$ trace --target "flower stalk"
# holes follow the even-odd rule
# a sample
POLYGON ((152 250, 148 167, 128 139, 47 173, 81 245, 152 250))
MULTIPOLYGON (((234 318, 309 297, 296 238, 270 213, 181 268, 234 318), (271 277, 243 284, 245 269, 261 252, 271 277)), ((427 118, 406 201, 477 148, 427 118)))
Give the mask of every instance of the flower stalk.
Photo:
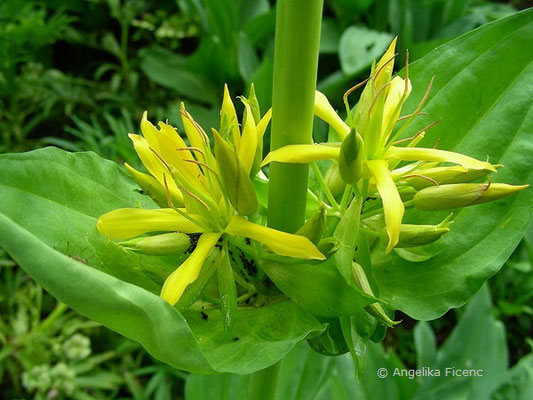
MULTIPOLYGON (((314 106, 323 0, 280 0, 277 4, 274 65, 272 128, 271 135, 271 151, 287 145, 312 143, 313 110, 314 106)), ((296 165, 275 163, 270 166, 270 177, 268 207, 268 226, 294 233, 303 224, 306 200, 308 169, 307 165, 296 165)))

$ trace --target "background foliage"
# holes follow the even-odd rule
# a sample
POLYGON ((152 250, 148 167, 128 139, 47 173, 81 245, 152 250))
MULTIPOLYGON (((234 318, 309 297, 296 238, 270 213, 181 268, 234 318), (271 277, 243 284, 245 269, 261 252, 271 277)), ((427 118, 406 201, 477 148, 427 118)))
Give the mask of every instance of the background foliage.
MULTIPOLYGON (((189 110, 202 125, 216 127, 223 83, 228 83, 234 95, 244 94, 253 81, 263 109, 270 107, 275 10, 272 1, 165 0, 161 1, 111 0, 70 0, 32 1, 4 0, 0 5, 0 152, 22 152, 51 144, 72 151, 91 150, 108 159, 139 165, 126 133, 137 131, 141 112, 147 109, 152 119, 167 119, 179 127, 178 108, 180 100, 186 101, 189 110)), ((374 397, 377 391, 387 398, 453 398, 529 398, 533 379, 531 303, 533 296, 533 233, 529 233, 502 269, 468 306, 453 310, 433 322, 416 324, 406 315, 396 316, 405 322, 388 333, 383 345, 370 346, 367 375, 382 366, 487 365, 493 385, 481 385, 473 379, 460 383, 442 380, 377 379, 368 375, 357 385, 353 382, 350 357, 325 358, 300 345, 292 351, 283 367, 292 373, 299 368, 300 384, 294 387, 290 381, 280 384, 279 399, 374 397)), ((27 396, 38 398, 189 398, 220 398, 224 390, 229 399, 238 397, 247 377, 229 375, 211 376, 188 375, 151 358, 140 346, 74 313, 51 297, 1 251, 0 256, 0 391, 9 398, 27 396)), ((345 90, 366 75, 373 58, 381 54, 393 35, 399 35, 400 56, 407 47, 415 60, 439 45, 479 26, 530 6, 527 1, 497 2, 466 0, 326 0, 319 71, 319 89, 334 99, 339 99, 345 90)), ((92 256, 79 246, 69 254, 80 263, 92 256)), ((326 138, 325 126, 317 121, 315 135, 318 140, 326 138)))

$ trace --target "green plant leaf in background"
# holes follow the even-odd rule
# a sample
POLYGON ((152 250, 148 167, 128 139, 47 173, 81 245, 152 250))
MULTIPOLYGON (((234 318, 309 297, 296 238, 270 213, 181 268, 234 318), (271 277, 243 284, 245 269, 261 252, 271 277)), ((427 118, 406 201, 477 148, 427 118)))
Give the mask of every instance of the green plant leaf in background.
POLYGON ((140 343, 155 357, 179 369, 201 372, 228 372, 247 373, 267 367, 282 358, 295 344, 310 335, 320 333, 325 327, 291 300, 272 298, 264 307, 239 307, 237 321, 230 336, 224 333, 223 318, 219 309, 203 310, 208 319, 203 318, 201 310, 189 309, 184 316, 157 296, 165 277, 181 262, 177 258, 143 256, 125 251, 109 242, 95 230, 97 218, 105 212, 118 207, 156 207, 152 201, 138 193, 135 185, 115 164, 90 153, 71 154, 54 148, 47 148, 23 154, 6 154, 0 156, 0 189, 0 243, 28 274, 53 295, 79 312, 140 343))
MULTIPOLYGON (((483 26, 438 48, 409 67, 414 91, 405 108, 407 114, 414 110, 432 76, 435 80, 429 99, 424 109, 429 115, 417 118, 405 135, 410 136, 436 119, 441 119, 440 123, 427 132, 420 146, 431 147, 440 138, 439 148, 456 151, 481 159, 490 156, 490 162, 506 165, 493 178, 496 183, 502 181, 514 184, 533 184, 533 176, 531 172, 533 117, 531 94, 533 90, 533 48, 530 44, 533 39, 533 10, 528 10, 483 26)), ((464 209, 455 215, 451 231, 436 244, 435 257, 423 262, 415 263, 408 262, 391 253, 387 256, 375 255, 373 262, 375 278, 379 286, 380 297, 390 303, 391 307, 402 310, 415 319, 427 320, 437 318, 450 308, 462 305, 503 265, 524 234, 531 221, 533 192, 531 188, 516 196, 493 203, 464 209)), ((422 212, 408 212, 405 219, 407 223, 436 222, 447 214, 434 214, 435 221, 427 221, 427 215, 422 212)))
POLYGON ((391 34, 372 31, 365 27, 351 26, 342 35, 339 44, 339 55, 342 71, 347 75, 354 75, 369 67, 374 59, 382 55, 393 38, 391 34))

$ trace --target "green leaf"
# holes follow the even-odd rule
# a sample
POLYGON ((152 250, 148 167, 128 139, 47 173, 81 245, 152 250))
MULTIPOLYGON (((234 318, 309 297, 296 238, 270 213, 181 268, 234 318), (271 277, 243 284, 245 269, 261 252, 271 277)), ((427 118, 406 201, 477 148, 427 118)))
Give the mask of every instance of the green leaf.
POLYGON ((393 38, 392 34, 378 32, 370 30, 364 27, 350 26, 342 35, 339 44, 339 55, 342 71, 348 75, 354 75, 361 72, 365 69, 369 67, 374 59, 382 55, 393 38))
POLYGON ((281 291, 314 315, 331 318, 342 315, 352 315, 375 301, 373 297, 356 290, 347 284, 345 280, 338 271, 331 257, 330 260, 313 265, 307 264, 290 265, 273 262, 265 262, 260 266, 281 291))
POLYGON ((178 368, 196 371, 213 371, 203 356, 196 341, 184 318, 175 310, 157 296, 139 287, 118 279, 78 262, 54 249, 4 215, 0 213, 0 243, 17 262, 46 290, 78 312, 103 324, 128 338, 142 343, 148 352, 165 362, 178 368))
POLYGON ((173 90, 188 98, 202 103, 215 104, 219 101, 217 92, 207 78, 194 72, 185 65, 185 59, 163 48, 156 46, 151 46, 140 51, 140 68, 150 80, 160 85, 173 90))
POLYGON ((422 321, 417 324, 414 329, 414 338, 417 357, 417 367, 420 369, 427 366, 432 365, 435 359, 436 355, 436 339, 434 334, 429 323, 422 321))
POLYGON ((135 185, 114 163, 104 160, 92 153, 71 154, 54 148, 47 148, 24 154, 5 154, 0 156, 0 191, 0 244, 26 272, 54 296, 80 313, 141 344, 155 357, 175 368, 199 372, 225 372, 248 373, 270 366, 279 360, 298 342, 310 335, 320 333, 325 327, 295 303, 285 298, 272 298, 262 307, 239 307, 231 338, 224 334, 223 317, 218 307, 204 310, 209 319, 204 319, 200 309, 191 309, 182 315, 157 296, 165 278, 181 261, 174 258, 166 257, 143 256, 125 251, 98 233, 95 228, 97 218, 111 209, 139 205, 148 208, 156 206, 151 200, 139 194, 135 185), (69 243, 71 257, 64 254, 69 243))
MULTIPOLYGON (((314 399, 327 381, 334 366, 334 358, 321 355, 315 352, 302 342, 295 346, 281 362, 274 400, 303 400, 314 399)), ((222 374, 214 375, 205 375, 191 374, 187 380, 185 390, 185 400, 219 399, 246 400, 250 398, 250 391, 252 376, 248 375, 222 374)))
MULTIPOLYGON (((533 176, 531 170, 533 118, 531 95, 533 88, 533 46, 529 45, 533 37, 533 10, 528 10, 486 25, 442 46, 410 66, 410 74, 413 84, 413 91, 404 113, 412 112, 421 98, 431 77, 436 77, 427 105, 422 109, 430 114, 416 119, 406 132, 406 136, 412 135, 434 120, 441 119, 440 123, 427 132, 420 146, 430 147, 440 138, 439 148, 456 151, 482 159, 489 156, 492 163, 501 163, 506 166, 493 176, 494 181, 515 184, 533 184, 533 176)), ((452 307, 461 306, 502 266, 523 236, 531 220, 533 193, 531 188, 521 193, 496 202, 463 209, 457 214, 452 229, 435 246, 440 250, 436 256, 424 262, 411 263, 391 253, 387 256, 375 254, 373 261, 374 275, 379 286, 380 297, 392 307, 403 311, 416 319, 427 320, 436 318, 452 307)), ((436 223, 445 216, 445 212, 430 214, 415 211, 406 213, 405 223, 436 223)))
POLYGON ((495 389, 492 394, 492 398, 496 400, 516 399, 517 400, 527 400, 533 398, 533 355, 531 353, 521 359, 517 365, 498 378, 495 389))
POLYGON ((445 344, 437 351, 436 362, 429 364, 433 369, 441 370, 441 376, 425 377, 417 391, 415 398, 420 399, 458 398, 485 399, 489 397, 497 377, 504 373, 507 368, 508 357, 504 326, 491 315, 491 302, 488 287, 485 287, 467 306, 464 314, 445 344), (455 376, 451 374, 452 367, 456 370, 467 369, 482 370, 482 376, 455 376))
POLYGON ((247 81, 252 77, 259 65, 259 60, 255 51, 247 37, 244 32, 239 32, 237 46, 238 52, 237 56, 238 60, 239 70, 243 78, 247 81))

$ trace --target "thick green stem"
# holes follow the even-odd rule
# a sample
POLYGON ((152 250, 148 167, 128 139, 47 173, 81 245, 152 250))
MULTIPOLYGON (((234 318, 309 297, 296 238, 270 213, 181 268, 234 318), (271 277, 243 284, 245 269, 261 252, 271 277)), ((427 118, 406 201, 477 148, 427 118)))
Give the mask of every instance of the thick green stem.
POLYGON ((277 384, 281 367, 282 359, 275 364, 265 369, 256 372, 251 375, 249 390, 249 400, 271 400, 275 399, 277 384))
MULTIPOLYGON (((317 73, 321 22, 323 0, 279 0, 277 4, 274 65, 272 129, 271 138, 271 150, 290 144, 309 144, 312 140, 313 112, 317 73)), ((308 173, 308 165, 273 163, 270 168, 268 222, 271 227, 293 233, 304 223, 308 173)))

